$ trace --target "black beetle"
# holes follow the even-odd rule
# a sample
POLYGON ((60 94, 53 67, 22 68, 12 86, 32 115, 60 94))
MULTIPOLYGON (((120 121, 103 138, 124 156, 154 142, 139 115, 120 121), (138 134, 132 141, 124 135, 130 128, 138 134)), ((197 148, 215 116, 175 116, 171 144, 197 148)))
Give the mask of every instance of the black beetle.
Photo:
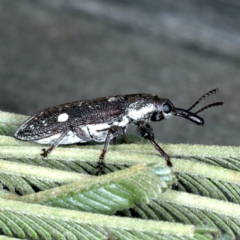
POLYGON ((50 148, 43 150, 42 156, 45 157, 55 148, 60 144, 71 144, 79 142, 86 142, 92 140, 99 142, 104 142, 104 146, 101 154, 99 158, 98 167, 100 169, 103 163, 104 156, 107 150, 110 140, 122 135, 126 132, 128 125, 132 123, 137 125, 137 131, 140 136, 150 141, 161 155, 165 158, 168 166, 171 168, 172 164, 169 157, 154 139, 154 135, 152 127, 147 123, 151 121, 159 121, 175 116, 183 117, 199 125, 204 125, 204 120, 200 117, 197 114, 208 108, 221 105, 224 102, 218 102, 207 105, 195 113, 189 111, 206 97, 216 93, 219 89, 213 89, 198 99, 193 106, 186 110, 175 107, 168 99, 159 97, 151 94, 141 94, 121 95, 99 98, 85 101, 83 100, 52 107, 39 112, 23 123, 14 135, 15 138, 26 141, 34 141, 41 144, 51 144, 50 148))

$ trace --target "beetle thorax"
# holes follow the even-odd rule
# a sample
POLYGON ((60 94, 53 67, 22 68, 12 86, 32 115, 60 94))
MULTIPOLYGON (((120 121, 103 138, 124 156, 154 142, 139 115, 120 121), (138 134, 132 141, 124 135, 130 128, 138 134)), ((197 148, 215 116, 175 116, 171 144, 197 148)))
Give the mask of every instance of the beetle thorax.
POLYGON ((131 120, 136 121, 142 121, 140 120, 146 121, 150 121, 150 118, 152 114, 155 110, 155 105, 151 103, 145 104, 140 104, 137 102, 133 102, 135 103, 130 104, 127 111, 127 115, 131 120))

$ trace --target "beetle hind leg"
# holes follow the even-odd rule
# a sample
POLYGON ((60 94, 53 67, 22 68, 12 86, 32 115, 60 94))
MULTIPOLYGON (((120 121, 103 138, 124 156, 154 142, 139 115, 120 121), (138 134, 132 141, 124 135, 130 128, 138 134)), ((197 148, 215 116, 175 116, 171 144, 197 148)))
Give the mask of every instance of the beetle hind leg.
POLYGON ((51 153, 53 149, 57 147, 62 140, 67 134, 69 131, 70 130, 67 130, 63 132, 60 136, 50 147, 50 148, 47 149, 43 148, 42 151, 43 151, 40 155, 44 157, 45 157, 49 156, 47 155, 51 153))
POLYGON ((112 136, 113 136, 113 139, 124 134, 125 132, 126 127, 114 126, 110 127, 109 129, 105 140, 103 149, 98 161, 96 175, 99 175, 103 167, 103 163, 106 152, 112 136))
POLYGON ((40 154, 41 156, 46 157, 48 156, 48 153, 49 155, 54 148, 54 147, 52 144, 51 147, 46 150, 44 147, 42 150, 43 152, 40 154))

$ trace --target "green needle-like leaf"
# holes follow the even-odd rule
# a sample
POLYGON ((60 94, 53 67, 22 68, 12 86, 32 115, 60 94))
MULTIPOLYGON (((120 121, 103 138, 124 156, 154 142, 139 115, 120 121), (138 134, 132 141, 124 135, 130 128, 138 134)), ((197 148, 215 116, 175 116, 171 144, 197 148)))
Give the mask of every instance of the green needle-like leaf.
MULTIPOLYGON (((132 222, 125 228, 105 227, 101 224, 104 220, 98 215, 100 221, 94 225, 88 223, 65 222, 65 218, 51 220, 41 214, 31 216, 1 208, 6 205, 0 204, 0 235, 11 237, 34 239, 101 239, 105 238, 114 239, 214 239, 238 239, 240 230, 239 210, 240 198, 240 148, 236 147, 170 144, 161 146, 170 156, 174 167, 172 169, 178 178, 177 191, 168 191, 164 194, 160 194, 162 190, 169 188, 173 181, 172 175, 164 174, 165 160, 161 158, 153 147, 136 137, 126 136, 122 137, 118 142, 129 143, 110 146, 105 158, 103 172, 109 174, 99 177, 91 177, 87 174, 95 175, 97 160, 102 150, 102 145, 90 145, 58 147, 44 160, 40 155, 42 146, 31 142, 23 142, 10 137, 27 117, 8 113, 0 112, 0 134, 8 136, 0 136, 0 199, 5 200, 4 204, 16 199, 19 210, 26 210, 35 203, 52 205, 59 212, 59 207, 111 214, 115 212, 125 216, 143 218, 143 225, 152 227, 156 224, 164 225, 160 220, 196 225, 193 235, 181 235, 182 227, 178 228, 172 225, 171 229, 174 233, 165 228, 163 232, 147 231, 130 227, 137 226, 132 222), (221 236, 216 234, 216 228, 226 235, 221 236), (134 167, 122 171, 112 172, 132 166, 134 167), (151 172, 157 162, 158 169, 151 172), (156 176, 158 171, 162 177, 156 176)), ((121 225, 122 218, 118 217, 116 221, 116 226, 121 225)), ((47 208, 51 216, 53 208, 47 208)), ((170 168, 165 168, 167 172, 170 168)), ((140 219, 130 219, 134 221, 140 219)))
POLYGON ((171 186, 174 180, 170 168, 161 168, 156 164, 152 164, 148 166, 145 164, 140 164, 127 169, 98 177, 87 179, 83 182, 79 181, 60 187, 24 196, 19 198, 20 201, 45 204, 47 205, 92 212, 108 214, 112 214, 117 211, 129 208, 136 202, 149 203, 151 199, 155 199, 164 191, 171 186), (168 181, 162 180, 162 176, 168 181), (144 179, 150 179, 150 181, 144 181, 144 179))
POLYGON ((0 222, 2 223, 0 226, 0 234, 5 234, 6 236, 30 239, 110 239, 147 239, 152 240, 159 239, 200 239, 211 239, 219 233, 216 229, 207 227, 198 228, 191 225, 187 225, 172 223, 152 221, 146 221, 139 219, 124 218, 76 211, 67 210, 32 204, 0 199, 0 222))
POLYGON ((28 117, 26 116, 21 115, 17 114, 14 114, 6 112, 0 111, 0 135, 13 136, 13 135, 17 129, 28 117))
MULTIPOLYGON (((240 172, 231 170, 217 166, 213 166, 185 159, 181 159, 171 158, 174 165, 173 170, 177 175, 179 181, 178 186, 180 191, 185 191, 222 200, 226 200, 239 203, 239 197, 240 172)), ((101 150, 87 149, 89 146, 80 149, 76 148, 57 148, 46 159, 42 159, 39 154, 41 151, 41 147, 19 147, 15 146, 9 147, 0 146, 0 157, 14 161, 60 169, 68 171, 72 171, 95 174, 96 170, 96 159, 98 159, 101 150)), ((148 163, 159 162, 160 165, 165 166, 165 162, 157 155, 152 155, 132 153, 113 151, 110 148, 106 158, 104 170, 111 169, 111 166, 119 166, 119 169, 143 162, 148 163)), ((227 154, 235 157, 239 157, 240 153, 236 147, 228 150, 227 154)), ((137 145, 140 150, 147 147, 144 145, 137 145)), ((208 147, 202 147, 206 154, 208 147)), ((226 151, 221 154, 226 155, 226 151)), ((118 147, 123 148, 120 144, 118 147)))
POLYGON ((147 205, 138 203, 134 206, 133 210, 135 215, 142 217, 142 212, 145 212, 144 219, 150 219, 161 220, 173 222, 179 222, 187 224, 192 224, 206 226, 210 226, 218 228, 224 233, 229 235, 230 239, 236 239, 240 238, 239 223, 240 225, 240 206, 237 204, 230 203, 186 193, 182 193, 170 190, 169 190, 160 196, 158 200, 153 200, 147 205), (149 213, 153 211, 156 215, 155 214, 154 219, 149 213))
POLYGON ((76 181, 82 181, 92 177, 89 175, 70 172, 53 169, 50 169, 45 167, 33 166, 25 164, 6 161, 0 160, 0 186, 6 188, 13 193, 17 193, 23 195, 33 193, 36 191, 50 189, 68 183, 76 181))

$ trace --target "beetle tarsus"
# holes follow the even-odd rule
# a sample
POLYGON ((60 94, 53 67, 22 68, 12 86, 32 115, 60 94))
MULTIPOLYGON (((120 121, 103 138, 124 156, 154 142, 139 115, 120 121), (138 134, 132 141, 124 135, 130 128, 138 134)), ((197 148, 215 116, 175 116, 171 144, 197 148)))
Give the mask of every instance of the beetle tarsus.
POLYGON ((171 160, 170 162, 170 158, 167 154, 167 157, 165 157, 166 162, 168 167, 172 167, 173 166, 171 160))
POLYGON ((50 148, 46 150, 45 148, 41 150, 44 152, 39 155, 42 155, 40 156, 47 157, 50 152, 51 154, 51 150, 52 151, 54 147, 52 145, 50 148))

